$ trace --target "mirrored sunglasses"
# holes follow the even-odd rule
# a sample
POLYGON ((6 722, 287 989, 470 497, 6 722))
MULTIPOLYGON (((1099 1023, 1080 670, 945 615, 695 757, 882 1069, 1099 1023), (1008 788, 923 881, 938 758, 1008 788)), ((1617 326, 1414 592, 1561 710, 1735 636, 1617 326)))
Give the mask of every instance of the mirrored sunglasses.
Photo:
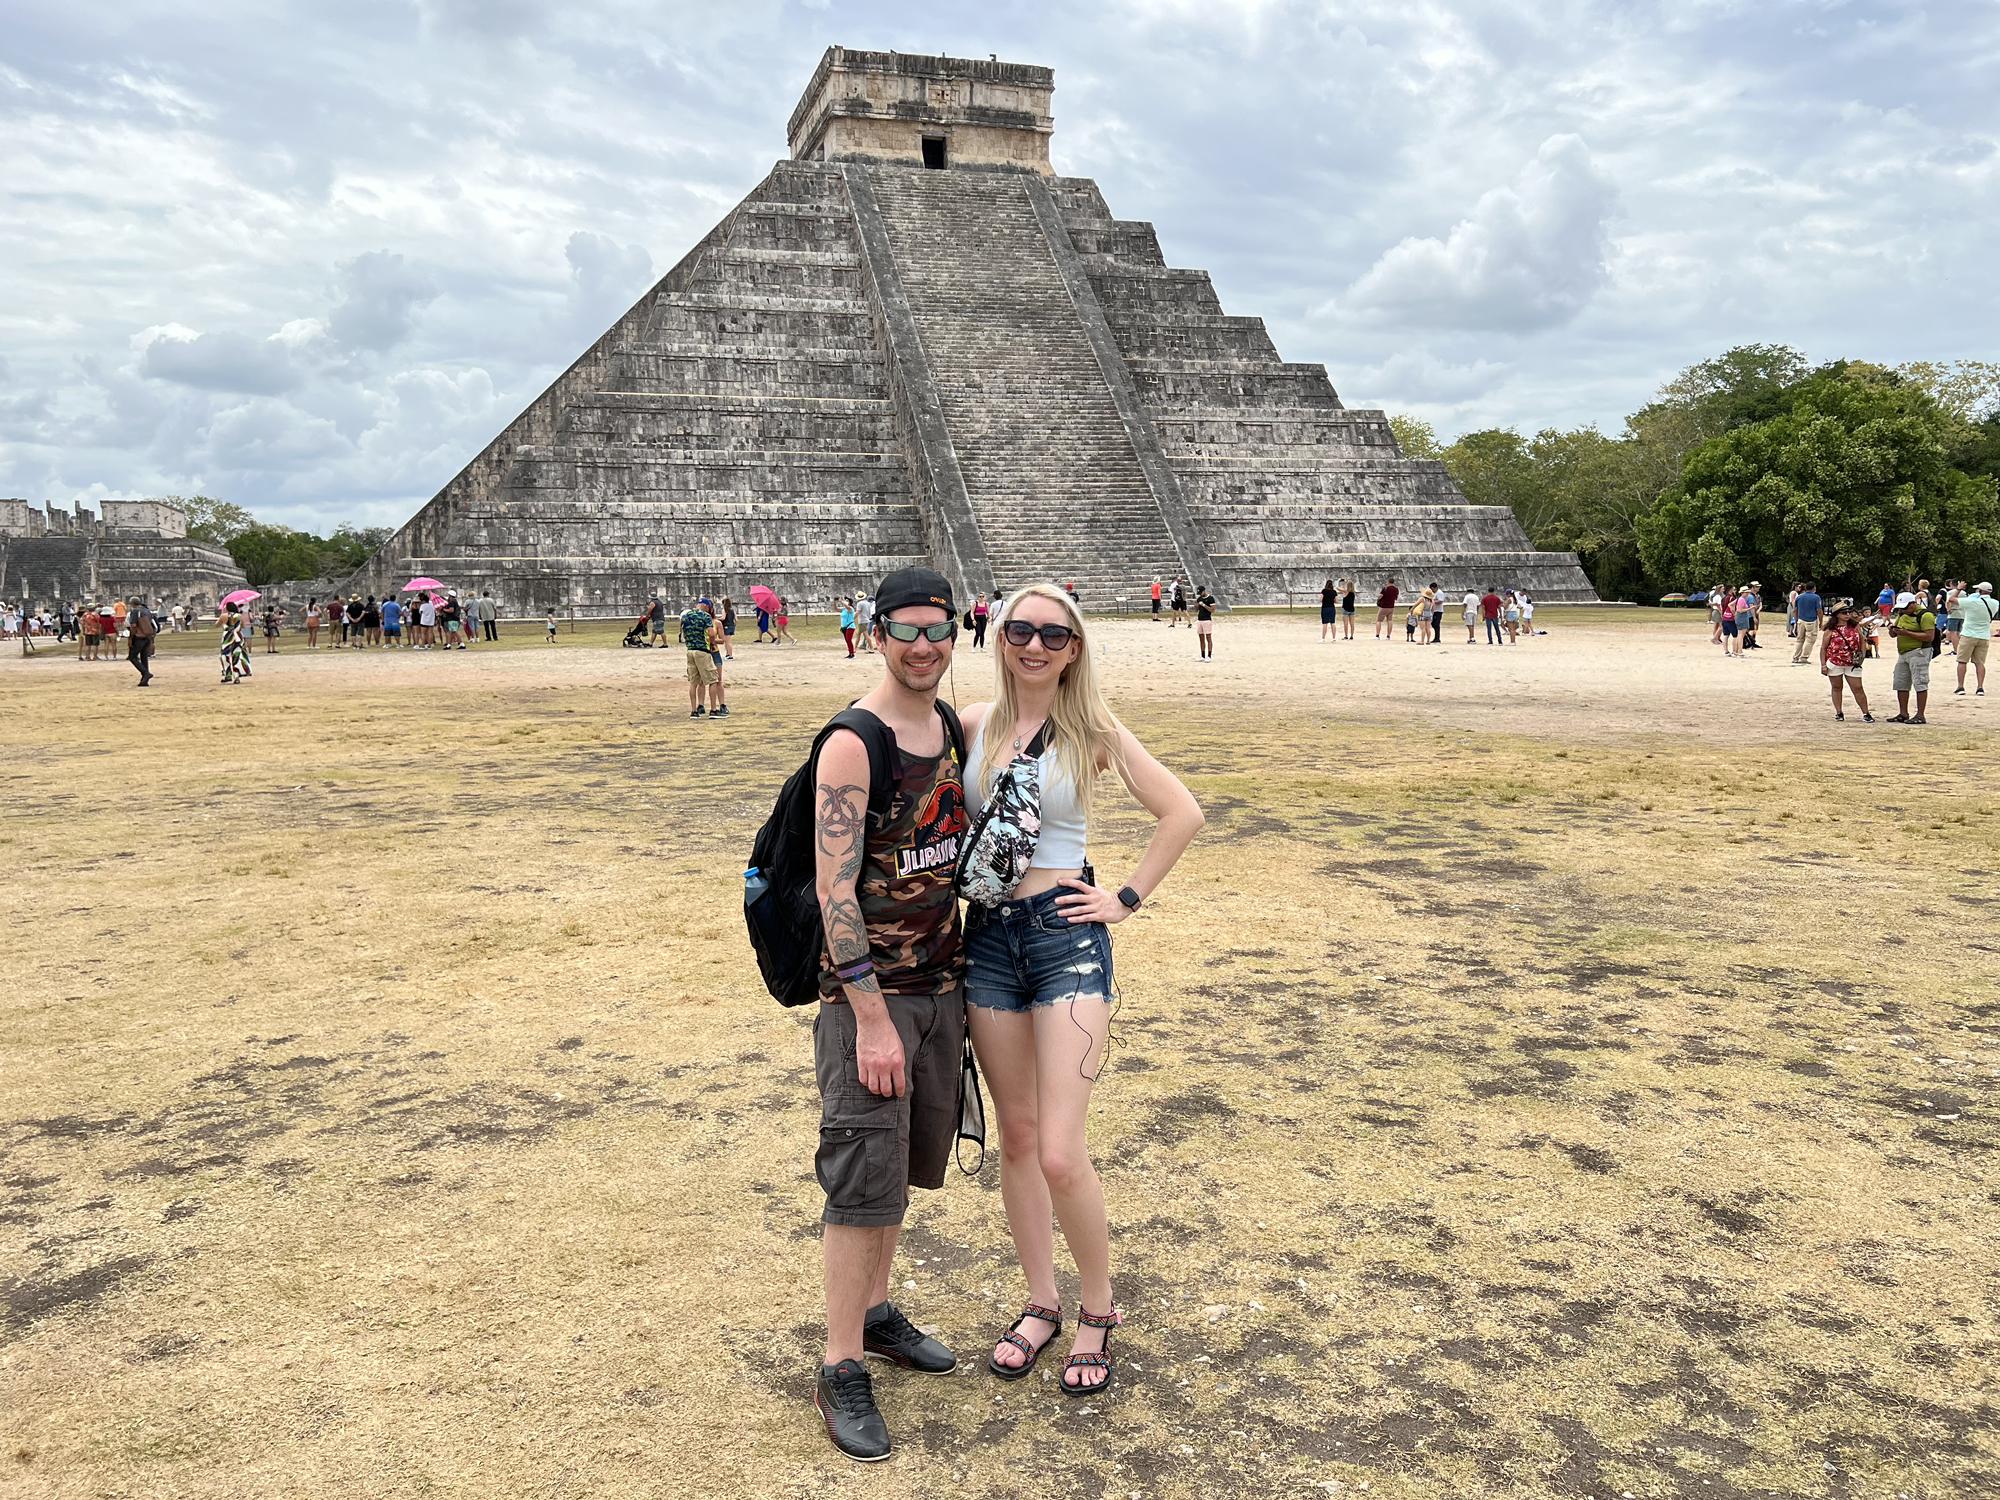
POLYGON ((923 625, 893 620, 883 620, 881 625, 890 638, 903 643, 914 643, 920 636, 934 643, 941 643, 953 637, 959 628, 955 620, 923 625))

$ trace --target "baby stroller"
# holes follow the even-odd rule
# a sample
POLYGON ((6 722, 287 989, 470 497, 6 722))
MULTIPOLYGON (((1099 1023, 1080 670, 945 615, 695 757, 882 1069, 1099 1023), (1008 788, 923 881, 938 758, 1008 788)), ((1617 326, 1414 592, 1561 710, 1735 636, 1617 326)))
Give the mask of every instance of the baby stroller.
POLYGON ((623 638, 621 643, 622 647, 650 649, 649 630, 649 615, 642 614, 623 638))

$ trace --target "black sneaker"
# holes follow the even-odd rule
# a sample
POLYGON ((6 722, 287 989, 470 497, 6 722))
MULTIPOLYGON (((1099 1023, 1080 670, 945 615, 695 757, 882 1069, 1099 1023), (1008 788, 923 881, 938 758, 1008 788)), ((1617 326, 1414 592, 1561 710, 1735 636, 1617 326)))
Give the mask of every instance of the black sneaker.
POLYGON ((951 1372, 956 1366, 955 1354, 937 1339, 923 1333, 891 1302, 882 1305, 882 1311, 871 1314, 864 1326, 864 1352, 923 1373, 940 1374, 951 1372))
POLYGON ((702 708, 696 708, 690 714, 690 719, 702 719, 706 717, 706 710, 702 708))
POLYGON ((715 718, 725 717, 729 715, 729 710, 726 704, 717 708, 711 712, 710 717, 715 718))
POLYGON ((860 1361, 844 1360, 834 1366, 820 1366, 814 1403, 823 1419, 829 1438, 842 1453, 860 1462, 882 1461, 890 1456, 891 1446, 886 1424, 877 1407, 872 1390, 872 1380, 860 1361))

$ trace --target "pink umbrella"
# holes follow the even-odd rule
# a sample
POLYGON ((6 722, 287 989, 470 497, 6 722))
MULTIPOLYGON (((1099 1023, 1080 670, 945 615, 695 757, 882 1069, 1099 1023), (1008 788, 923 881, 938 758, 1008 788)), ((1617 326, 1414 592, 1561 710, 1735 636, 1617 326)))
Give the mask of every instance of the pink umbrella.
POLYGON ((446 586, 439 581, 426 576, 421 576, 412 579, 404 585, 402 591, 427 590, 442 590, 446 586))
POLYGON ((242 604, 262 597, 260 591, 254 589, 244 588, 232 592, 224 596, 221 602, 226 605, 232 603, 242 604))
POLYGON ((780 607, 780 598, 770 589, 762 584, 749 588, 749 596, 756 608, 775 613, 780 607))

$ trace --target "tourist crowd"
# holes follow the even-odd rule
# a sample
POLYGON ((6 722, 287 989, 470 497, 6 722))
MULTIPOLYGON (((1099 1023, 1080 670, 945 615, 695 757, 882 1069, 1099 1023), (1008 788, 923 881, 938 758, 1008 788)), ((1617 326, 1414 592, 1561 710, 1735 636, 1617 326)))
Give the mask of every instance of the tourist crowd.
MULTIPOLYGON (((475 597, 448 589, 418 592, 406 603, 394 596, 352 595, 346 599, 310 597, 300 617, 308 649, 318 649, 324 631, 329 649, 360 649, 465 650, 478 641, 498 642, 501 610, 489 591, 475 597)), ((268 650, 274 651, 289 617, 281 605, 271 604, 261 610, 261 624, 268 650)))
MULTIPOLYGON (((1858 602, 1850 596, 1827 600, 1808 579, 1799 581, 1787 593, 1785 623, 1794 665, 1818 664, 1828 681, 1836 720, 1845 720, 1843 694, 1851 693, 1865 723, 1874 723, 1862 679, 1864 662, 1882 655, 1887 641, 1896 647, 1892 684, 1899 710, 1887 723, 1926 725, 1932 662, 1944 651, 1956 658, 1955 696, 1964 696, 1970 667, 1974 696, 1984 696, 1987 659, 1996 613, 1992 583, 1954 580, 1935 587, 1927 577, 1884 585, 1871 601, 1858 602)), ((1742 659, 1746 651, 1762 649, 1758 637, 1766 608, 1759 580, 1736 587, 1717 586, 1704 594, 1712 643, 1722 647, 1726 659, 1742 659)))
MULTIPOLYGON (((80 660, 115 659, 101 654, 103 642, 127 639, 127 616, 131 605, 122 598, 107 603, 63 601, 52 610, 47 605, 31 606, 24 602, 0 602, 0 640, 22 640, 31 650, 38 640, 60 643, 77 640, 80 660)), ((196 612, 191 605, 177 604, 155 616, 157 623, 172 633, 194 628, 196 612)))
MULTIPOLYGON (((1478 644, 1482 626, 1486 645, 1515 645, 1523 638, 1548 633, 1535 627, 1535 602, 1527 591, 1489 583, 1483 590, 1468 586, 1454 599, 1453 592, 1435 580, 1421 586, 1414 595, 1407 595, 1393 576, 1380 587, 1375 603, 1375 639, 1394 639, 1399 611, 1406 644, 1444 644, 1446 615, 1455 609, 1466 632, 1465 644, 1478 644)), ((1353 640, 1358 580, 1327 578, 1320 593, 1320 640, 1353 640)))

